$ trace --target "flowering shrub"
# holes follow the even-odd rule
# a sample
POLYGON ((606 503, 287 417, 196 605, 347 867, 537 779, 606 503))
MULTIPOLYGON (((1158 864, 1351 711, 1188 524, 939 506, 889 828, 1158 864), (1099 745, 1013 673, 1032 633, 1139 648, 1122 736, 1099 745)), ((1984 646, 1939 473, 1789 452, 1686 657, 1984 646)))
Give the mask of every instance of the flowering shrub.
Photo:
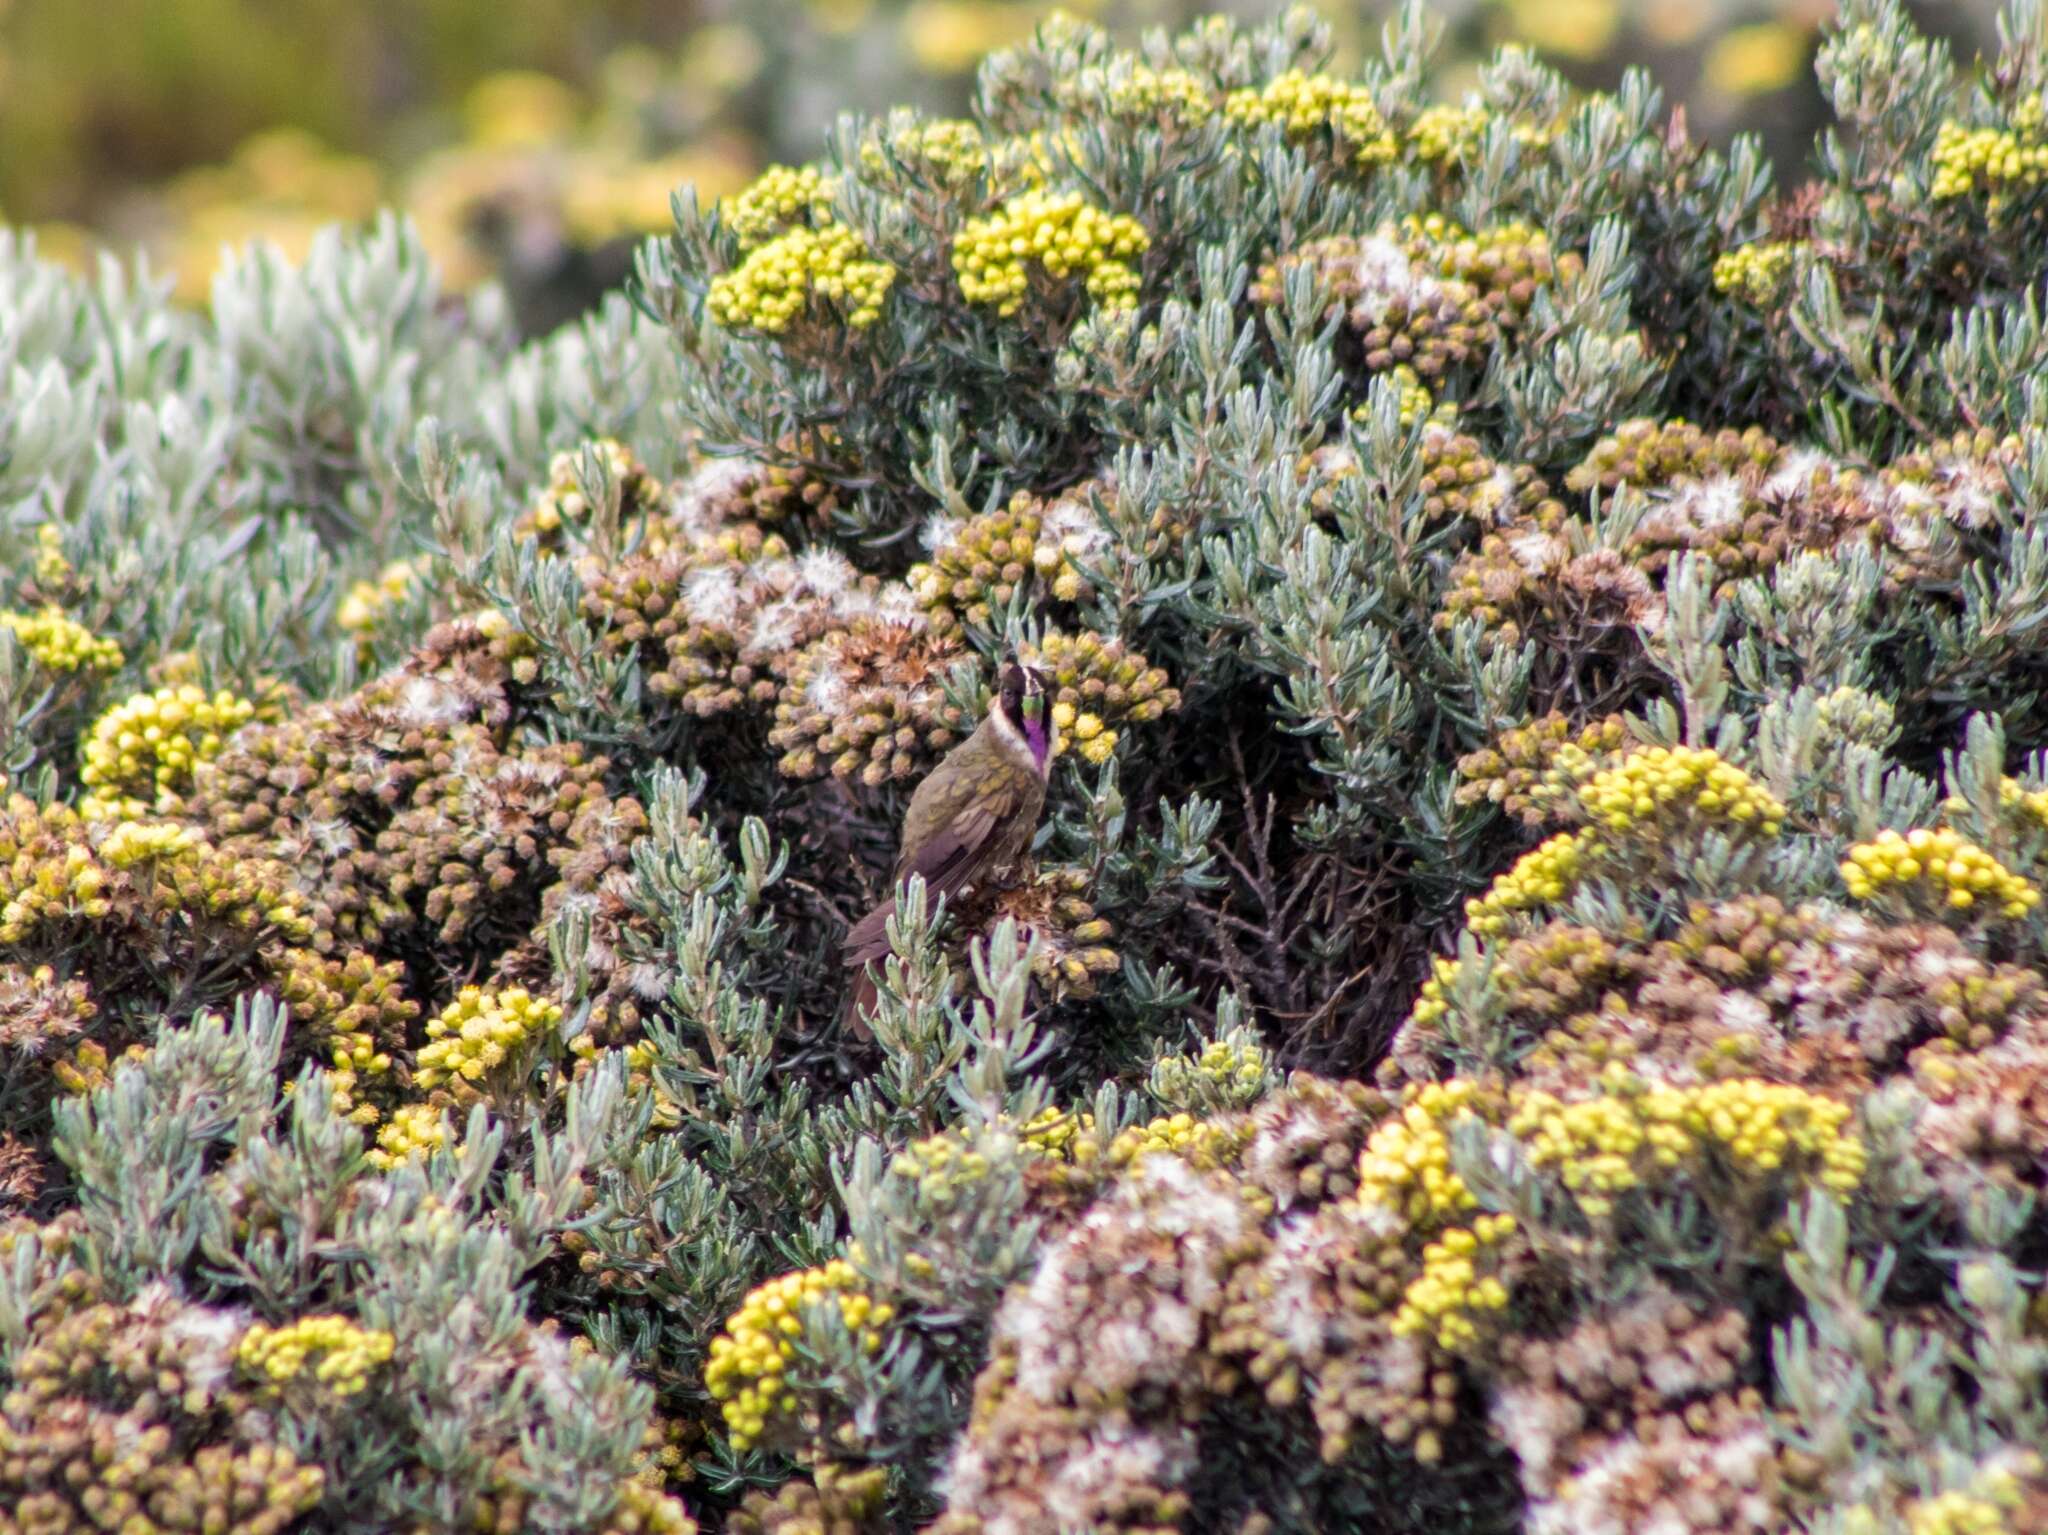
POLYGON ((1587 96, 1513 49, 1446 103, 1418 10, 1356 75, 1334 71, 1319 22, 1209 23, 1129 49, 1070 19, 986 60, 973 119, 848 121, 821 155, 715 203, 686 191, 622 297, 566 332, 515 347, 487 304, 447 306, 404 225, 235 263, 202 316, 115 266, 88 284, 0 242, 0 541, 0 1285, 0 1529, 741 1530, 2039 1530, 2047 1519, 2048 767, 2048 548, 2048 355, 2033 285, 2048 259, 2048 198, 2024 158, 2048 81, 2029 46, 1968 77, 1885 0, 1856 0, 1821 46, 1820 73, 1841 118, 1803 184, 1779 190, 1752 144, 1696 141, 1639 77, 1587 96), (889 875, 911 791, 978 723, 1011 653, 1044 675, 1048 809, 1020 866, 939 900, 889 875), (839 950, 851 922, 895 898, 873 1005, 853 1027, 839 950))

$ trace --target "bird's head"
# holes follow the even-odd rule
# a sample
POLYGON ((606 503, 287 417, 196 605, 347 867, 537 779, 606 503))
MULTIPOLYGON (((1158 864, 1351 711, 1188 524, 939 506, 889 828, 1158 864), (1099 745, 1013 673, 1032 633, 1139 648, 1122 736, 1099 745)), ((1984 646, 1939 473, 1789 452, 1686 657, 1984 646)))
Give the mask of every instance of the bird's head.
POLYGON ((1018 661, 1013 655, 1004 665, 999 677, 995 706, 1005 720, 1027 743, 1042 767, 1050 754, 1052 729, 1048 680, 1043 669, 1018 661))

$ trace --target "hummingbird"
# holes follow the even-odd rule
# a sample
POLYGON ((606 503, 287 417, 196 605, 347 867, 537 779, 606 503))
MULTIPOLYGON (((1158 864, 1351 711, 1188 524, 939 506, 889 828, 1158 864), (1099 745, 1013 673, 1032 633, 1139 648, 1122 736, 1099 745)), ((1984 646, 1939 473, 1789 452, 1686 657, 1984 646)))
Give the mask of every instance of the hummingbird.
MULTIPOLYGON (((1032 842, 1043 808, 1053 737, 1045 673, 1011 659, 1003 667, 989 712, 973 734, 950 751, 916 787, 905 815, 893 880, 898 887, 913 874, 921 875, 931 896, 950 899, 992 877, 1001 877, 1016 866, 1032 842)), ((886 927, 897 906, 893 895, 851 927, 843 943, 843 962, 856 973, 846 1017, 862 1035, 877 991, 868 966, 891 952, 886 927)))

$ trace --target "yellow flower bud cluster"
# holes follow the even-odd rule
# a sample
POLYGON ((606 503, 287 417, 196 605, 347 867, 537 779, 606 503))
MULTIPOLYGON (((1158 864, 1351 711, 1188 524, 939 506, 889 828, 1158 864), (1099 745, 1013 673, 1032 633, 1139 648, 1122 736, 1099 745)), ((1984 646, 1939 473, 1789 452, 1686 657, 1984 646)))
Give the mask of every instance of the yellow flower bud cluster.
POLYGON ((1068 521, 1048 527, 1045 502, 1020 490, 1004 506, 958 524, 926 561, 913 566, 904 578, 936 629, 946 632, 963 624, 988 626, 997 609, 1007 608, 1020 588, 1032 580, 1042 581, 1057 601, 1073 603, 1086 591, 1088 583, 1074 559, 1089 551, 1091 541, 1086 530, 1068 521))
POLYGON ((1153 1095, 1172 1105, 1212 1103, 1244 1107, 1256 1101, 1278 1077, 1271 1056, 1251 1030, 1234 1029, 1223 1038, 1207 1043, 1196 1056, 1168 1056, 1155 1063, 1149 1083, 1153 1095))
POLYGON ((1460 972, 1459 962, 1441 957, 1432 959, 1432 976, 1421 986, 1417 1001, 1412 1006, 1408 1021, 1409 1025, 1418 1029, 1426 1029, 1444 1017, 1449 1009, 1449 991, 1460 972))
POLYGON ((1219 1125, 1185 1112, 1156 1118, 1141 1126, 1130 1126, 1116 1136, 1108 1148, 1107 1161, 1114 1167, 1125 1168, 1152 1154, 1176 1155, 1198 1169, 1207 1170, 1229 1164, 1251 1137, 1251 1126, 1244 1121, 1232 1126, 1219 1125))
POLYGON ((837 188, 815 168, 773 165, 740 192, 721 199, 718 209, 721 222, 734 233, 742 252, 752 251, 798 224, 821 225, 829 221, 831 203, 837 188))
POLYGON ((97 636, 52 604, 33 614, 0 610, 0 626, 12 631, 21 645, 37 663, 50 672, 67 675, 83 670, 110 673, 119 670, 126 660, 118 643, 97 636))
POLYGON ((1080 275, 1097 307, 1105 309, 1128 308, 1135 303, 1139 277, 1129 262, 1149 248, 1149 236, 1138 222, 1127 215, 1109 213, 1088 204, 1079 193, 1055 194, 1033 189, 1010 200, 990 216, 968 220, 953 243, 952 265, 964 297, 971 303, 991 305, 1005 318, 1017 314, 1025 302, 1034 265, 1055 283, 1080 275))
MULTIPOLYGON (((591 508, 577 478, 581 451, 559 451, 550 461, 548 479, 532 507, 514 524, 515 537, 538 540, 546 551, 559 545, 564 530, 579 527, 590 517, 591 508)), ((584 447, 598 456, 618 492, 622 518, 645 514, 659 504, 665 486, 646 470, 628 446, 614 438, 592 438, 584 447)))
POLYGON ((1121 640, 1106 640, 1091 631, 1072 636, 1050 630, 1036 647, 1025 647, 1025 657, 1050 673, 1053 721, 1057 729, 1056 753, 1074 747, 1089 764, 1100 764, 1112 754, 1118 735, 1111 726, 1127 722, 1149 723, 1178 708, 1181 698, 1163 669, 1150 665, 1142 654, 1127 650, 1121 640))
POLYGON ((991 1170, 988 1156, 952 1135, 938 1134, 910 1144, 890 1162, 890 1175, 914 1185, 919 1204, 936 1209, 950 1208, 959 1202, 969 1186, 982 1182, 991 1170))
POLYGON ((411 561, 399 560, 385 564, 374 580, 354 582, 336 609, 335 620, 337 627, 365 642, 373 635, 383 617, 395 606, 407 599, 418 583, 418 575, 411 561))
POLYGON ((418 1053, 416 1081, 425 1091, 453 1081, 475 1083, 528 1044, 542 1039, 560 1023, 563 1011, 554 1001, 534 996, 521 986, 493 992, 476 986, 467 986, 427 1027, 428 1042, 418 1053))
MULTIPOLYGON (((68 1093, 82 1097, 107 1086, 112 1078, 112 1068, 118 1063, 98 1041, 89 1040, 79 1043, 68 1056, 52 1062, 51 1075, 68 1093)), ((130 1044, 117 1060, 141 1063, 147 1060, 148 1050, 139 1044, 130 1044)))
POLYGON ((34 569, 37 586, 48 589, 60 588, 67 584, 76 572, 63 551, 61 530, 53 523, 44 523, 37 529, 37 551, 34 569))
POLYGON ((1951 910, 1968 911, 1985 902, 2007 918, 2023 918, 2041 902, 2039 889, 1953 830, 1917 828, 1903 835, 1887 828, 1872 842, 1853 846, 1839 870, 1851 897, 1868 900, 1890 887, 1925 887, 1951 910))
POLYGON ((377 1169, 388 1171, 408 1161, 423 1158, 449 1145, 449 1125, 444 1111, 436 1105, 415 1103, 398 1106, 378 1130, 375 1144, 365 1150, 365 1159, 377 1169))
POLYGON ((1643 1183, 1639 1158, 1658 1168, 1675 1168, 1696 1146, 1681 1125, 1688 1108, 1683 1090, 1618 1078, 1603 1081, 1603 1088, 1620 1088, 1567 1105, 1548 1093, 1534 1091, 1518 1096, 1508 1129, 1523 1144, 1534 1167, 1555 1170, 1586 1214, 1597 1217, 1611 1213, 1614 1197, 1643 1183))
POLYGON ((1708 819, 1729 821, 1773 837, 1780 831, 1786 808, 1741 769, 1725 761, 1713 749, 1656 746, 1633 752, 1617 765, 1595 774, 1579 793, 1584 812, 1609 833, 1626 834, 1676 813, 1688 812, 1708 819))
POLYGON ((72 841, 57 858, 39 858, 24 852, 11 860, 11 867, 0 865, 0 943, 19 943, 43 921, 64 916, 80 916, 92 922, 108 915, 113 905, 108 893, 110 875, 83 842, 72 841))
POLYGON ((296 908, 279 865, 220 852, 191 830, 162 826, 116 825, 100 838, 78 812, 59 805, 41 808, 16 796, 0 818, 0 944, 24 943, 38 927, 82 921, 160 922, 172 917, 215 920, 259 942, 274 937, 302 944, 312 940, 312 923, 296 908))
POLYGON ((704 1378, 707 1391, 719 1403, 734 1449, 745 1450, 759 1444, 775 1422, 795 1412, 798 1394, 788 1375, 816 1308, 836 1304, 839 1319, 861 1350, 872 1355, 882 1347, 883 1329, 895 1314, 891 1305, 876 1302, 860 1287, 859 1276, 850 1263, 836 1259, 820 1267, 785 1274, 754 1289, 727 1322, 725 1332, 712 1340, 704 1378))
POLYGON ((1291 139, 1300 140, 1327 130, 1350 163, 1363 167, 1387 163, 1397 157, 1398 143, 1365 87, 1324 74, 1309 75, 1299 69, 1289 71, 1260 88, 1246 88, 1231 92, 1225 102, 1225 115, 1239 124, 1279 123, 1291 139))
POLYGON ((1415 1227, 1431 1227, 1476 1205, 1476 1197, 1451 1167, 1448 1125, 1477 1118, 1474 1083, 1460 1079, 1409 1088, 1401 1112, 1374 1128, 1359 1157, 1360 1201, 1398 1211, 1415 1227))
POLYGON ((1601 770, 1617 764, 1627 743, 1626 729, 1620 715, 1609 715, 1580 725, 1561 713, 1554 712, 1523 726, 1507 730, 1489 747, 1460 758, 1457 772, 1466 781, 1454 792, 1458 804, 1496 803, 1531 827, 1555 820, 1578 803, 1578 790, 1601 770))
POLYGON ((365 1150, 365 1158, 373 1166, 387 1171, 409 1160, 425 1157, 445 1146, 449 1139, 446 1119, 438 1108, 424 1104, 407 1104, 395 1109, 386 1123, 379 1129, 375 1146, 365 1150))
MULTIPOLYGON (((2024 1514, 2027 1501, 2026 1488, 2010 1465, 1993 1465, 1976 1475, 1967 1489, 1948 1489, 1931 1497, 1909 1500, 1904 1509, 1908 1535, 2018 1535, 2019 1530, 2033 1526, 2009 1522, 2008 1514, 2024 1514)), ((2017 1458, 2017 1465, 2030 1476, 2040 1475, 2041 1457, 2031 1452, 2017 1458)))
POLYGON ((1716 259, 1712 275, 1716 290, 1755 308, 1765 308, 1776 299, 1793 267, 1796 258, 1804 247, 1804 242, 1759 242, 1722 252, 1716 259))
POLYGON ((1990 204, 1995 211, 2013 191, 2037 187, 2048 180, 2048 139, 2043 139, 2043 105, 2038 96, 2015 111, 2010 129, 1970 128, 1952 120, 1940 124, 1932 154, 1934 173, 1930 196, 1936 202, 1956 199, 1982 190, 1992 193, 1990 204))
POLYGON ((1512 869, 1497 878, 1484 897, 1469 899, 1466 904, 1467 925, 1476 936, 1491 937, 1506 931, 1514 914, 1561 902, 1576 885, 1586 864, 1603 849, 1589 831, 1558 833, 1518 860, 1512 869))
POLYGON ((1912 1500, 1906 1507, 1906 1527, 1910 1535, 2009 1535, 2013 1528, 2005 1518, 2006 1510, 1997 1503, 1953 1489, 1928 1498, 1912 1500))
POLYGON ((1601 1078, 1599 1095, 1567 1104, 1543 1091, 1518 1094, 1507 1129, 1525 1145, 1532 1166, 1555 1170, 1588 1216, 1611 1214, 1615 1197, 1653 1180, 1657 1171, 1675 1168, 1707 1146, 1716 1148, 1744 1174, 1765 1178, 1797 1160, 1802 1177, 1840 1197, 1859 1185, 1866 1165, 1862 1142, 1846 1130, 1850 1107, 1791 1085, 1746 1078, 1679 1087, 1640 1078, 1613 1066, 1601 1078))
MULTIPOLYGON (((1386 376, 1397 390, 1400 425, 1411 427, 1421 422, 1430 421, 1448 426, 1456 419, 1458 407, 1454 401, 1437 402, 1433 393, 1413 367, 1404 363, 1396 366, 1386 376)), ((1352 419, 1362 422, 1369 421, 1371 414, 1370 402, 1364 402, 1352 409, 1352 419)))
POLYGON ((184 857, 202 846, 199 835, 190 828, 169 822, 141 823, 124 820, 103 838, 98 849, 103 860, 117 868, 126 869, 147 861, 184 857))
POLYGON ((828 222, 817 229, 795 228, 750 252, 739 267, 712 280, 707 301, 713 319, 729 330, 751 329, 773 337, 781 335, 816 302, 831 306, 851 330, 862 330, 876 323, 895 276, 894 268, 874 259, 861 238, 844 225, 828 222))
POLYGON ((237 1345, 236 1360, 244 1369, 278 1386, 298 1378, 312 1360, 314 1380, 338 1397, 352 1396, 366 1388, 371 1371, 391 1358, 395 1341, 389 1332, 359 1328, 345 1317, 330 1314, 306 1317, 276 1330, 261 1323, 253 1324, 237 1345))
POLYGON ((989 165, 989 153, 980 127, 968 119, 897 119, 875 132, 859 149, 863 170, 873 177, 888 172, 892 159, 943 187, 959 190, 971 184, 989 165))
MULTIPOLYGON (((1999 805, 2001 810, 2010 815, 2017 815, 2041 827, 2048 827, 2048 788, 2030 790, 2013 777, 2003 777, 1999 789, 1999 805)), ((1967 809, 1967 802, 1958 795, 1944 801, 1942 809, 1946 815, 1956 815, 1967 809)))
POLYGON ((217 756, 230 735, 253 717, 256 705, 223 689, 209 697, 198 687, 189 684, 133 695, 95 721, 84 745, 81 779, 88 792, 79 809, 89 819, 132 819, 176 810, 180 792, 190 786, 196 766, 217 756))
POLYGON ((1093 1115, 1061 1109, 1056 1105, 1048 1105, 1022 1124, 1017 1131, 1020 1143, 1055 1161, 1090 1161, 1100 1148, 1094 1136, 1093 1115))
POLYGON ((1407 1288, 1391 1325, 1395 1337, 1428 1336, 1442 1349, 1453 1350, 1478 1342, 1480 1315, 1504 1311, 1510 1296, 1506 1286, 1497 1275, 1481 1275, 1479 1266, 1488 1249, 1495 1248, 1516 1230, 1513 1215, 1480 1215, 1469 1228, 1451 1228, 1423 1248, 1423 1271, 1407 1288))
POLYGON ((1491 116, 1483 105, 1475 102, 1464 106, 1437 104, 1425 108, 1408 128, 1406 141, 1414 157, 1426 163, 1449 166, 1463 163, 1477 154, 1491 116))
POLYGON ((1111 115, 1127 120, 1163 120, 1170 123, 1196 124, 1209 119, 1217 105, 1210 87, 1192 72, 1178 68, 1159 70, 1140 63, 1121 70, 1085 70, 1070 95, 1082 101, 1101 104, 1111 115))

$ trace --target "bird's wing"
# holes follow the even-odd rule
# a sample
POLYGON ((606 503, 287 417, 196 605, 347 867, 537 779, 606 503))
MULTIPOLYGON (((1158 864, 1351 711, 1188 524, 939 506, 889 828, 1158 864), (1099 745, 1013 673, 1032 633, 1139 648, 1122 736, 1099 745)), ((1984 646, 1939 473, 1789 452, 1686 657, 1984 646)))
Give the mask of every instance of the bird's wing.
POLYGON ((974 801, 948 815, 935 833, 906 860, 899 861, 895 876, 899 885, 913 874, 921 875, 932 896, 955 896, 975 875, 998 829, 1007 824, 1018 808, 1016 790, 1007 786, 999 788, 983 783, 974 801))
MULTIPOLYGON (((934 808, 943 816, 940 830, 895 868, 895 880, 899 885, 913 874, 923 876, 929 896, 951 898, 967 885, 979 868, 981 857, 1000 828, 1019 810, 1017 791, 1011 788, 992 789, 982 784, 982 796, 973 804, 934 808)), ((896 908, 892 897, 870 912, 850 929, 844 942, 843 955, 846 964, 856 966, 883 957, 890 951, 885 927, 896 908)))

